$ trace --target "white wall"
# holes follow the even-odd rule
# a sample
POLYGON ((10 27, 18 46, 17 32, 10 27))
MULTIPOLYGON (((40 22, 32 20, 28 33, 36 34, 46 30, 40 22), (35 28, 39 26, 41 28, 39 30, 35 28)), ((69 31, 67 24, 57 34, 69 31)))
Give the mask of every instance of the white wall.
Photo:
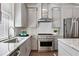
POLYGON ((38 33, 52 33, 53 29, 52 31, 52 22, 42 22, 44 23, 39 23, 38 28, 38 33))

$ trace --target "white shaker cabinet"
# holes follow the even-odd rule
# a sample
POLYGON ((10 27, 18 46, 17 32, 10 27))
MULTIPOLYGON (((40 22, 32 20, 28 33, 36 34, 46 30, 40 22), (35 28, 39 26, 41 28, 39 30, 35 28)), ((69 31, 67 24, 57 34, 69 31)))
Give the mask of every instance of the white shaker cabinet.
POLYGON ((71 18, 74 17, 72 18, 76 17, 75 18, 79 17, 79 7, 75 6, 73 7, 62 7, 61 9, 61 13, 63 18, 71 18))
POLYGON ((58 56, 70 56, 70 54, 69 54, 62 48, 61 47, 63 46, 59 45, 58 48, 59 48, 58 52, 58 56))
POLYGON ((31 38, 28 38, 20 47, 20 56, 29 56, 31 51, 31 38))
POLYGON ((25 45, 26 43, 26 48, 27 52, 26 50, 26 55, 29 56, 31 51, 31 38, 30 38, 26 41, 25 45))
POLYGON ((35 7, 28 7, 27 11, 28 9, 28 25, 29 29, 31 27, 36 27, 37 23, 37 8, 35 7))
POLYGON ((15 27, 27 27, 27 9, 25 4, 22 4, 18 3, 16 4, 15 5, 15 27))
POLYGON ((79 49, 78 51, 75 46, 75 49, 74 46, 69 45, 66 43, 65 43, 58 41, 58 55, 61 56, 79 56, 79 49))
POLYGON ((62 43, 58 41, 58 56, 72 56, 66 51, 67 49, 65 51, 64 47, 65 47, 62 43))
POLYGON ((53 27, 60 27, 61 23, 61 8, 57 7, 53 7, 52 9, 53 21, 53 27))
POLYGON ((25 43, 27 42, 23 43, 20 47, 20 56, 26 56, 26 54, 27 48, 25 43))
POLYGON ((56 37, 54 40, 55 46, 55 50, 58 50, 58 41, 56 37))
POLYGON ((73 17, 74 17, 78 18, 79 16, 79 6, 78 8, 77 6, 73 8, 73 17))
POLYGON ((61 10, 61 16, 64 18, 71 18, 73 13, 72 12, 72 7, 62 7, 61 10))

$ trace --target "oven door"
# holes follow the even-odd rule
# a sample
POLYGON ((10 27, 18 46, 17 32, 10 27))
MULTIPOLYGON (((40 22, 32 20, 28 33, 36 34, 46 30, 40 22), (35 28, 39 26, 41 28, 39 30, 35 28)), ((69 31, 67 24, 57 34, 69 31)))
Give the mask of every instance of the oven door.
POLYGON ((53 50, 54 48, 54 44, 53 40, 42 40, 44 41, 38 40, 38 50, 53 50))
POLYGON ((40 47, 52 47, 52 41, 40 41, 40 47))

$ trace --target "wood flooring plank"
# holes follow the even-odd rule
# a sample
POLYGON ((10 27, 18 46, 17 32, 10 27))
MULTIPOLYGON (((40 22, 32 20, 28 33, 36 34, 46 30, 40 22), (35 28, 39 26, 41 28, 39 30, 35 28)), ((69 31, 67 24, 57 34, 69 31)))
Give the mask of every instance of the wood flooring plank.
POLYGON ((43 51, 37 52, 39 51, 33 51, 32 49, 30 56, 58 56, 58 51, 43 51))

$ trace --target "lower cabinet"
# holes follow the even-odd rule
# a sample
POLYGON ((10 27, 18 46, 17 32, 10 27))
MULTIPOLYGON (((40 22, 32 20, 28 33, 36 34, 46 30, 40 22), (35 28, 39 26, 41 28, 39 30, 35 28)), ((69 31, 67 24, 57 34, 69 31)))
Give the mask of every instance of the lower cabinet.
POLYGON ((30 38, 26 41, 25 45, 26 43, 26 48, 27 52, 26 50, 26 55, 29 56, 31 51, 31 38, 30 38))
POLYGON ((70 56, 70 54, 69 54, 65 51, 61 45, 58 45, 58 56, 70 56))
POLYGON ((79 56, 79 51, 75 48, 68 45, 59 41, 58 42, 58 56, 79 56))
POLYGON ((20 56, 26 56, 26 54, 27 48, 25 43, 23 43, 20 47, 20 56))
POLYGON ((31 51, 31 38, 27 39, 20 47, 20 56, 29 56, 31 51))
POLYGON ((54 50, 58 50, 58 41, 56 37, 54 40, 54 50))

